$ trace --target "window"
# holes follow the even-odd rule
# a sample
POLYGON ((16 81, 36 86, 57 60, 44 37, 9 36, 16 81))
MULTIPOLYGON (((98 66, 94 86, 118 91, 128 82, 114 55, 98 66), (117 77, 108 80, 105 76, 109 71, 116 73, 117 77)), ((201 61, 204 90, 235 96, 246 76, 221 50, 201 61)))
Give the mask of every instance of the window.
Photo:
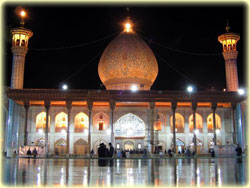
POLYGON ((99 121, 99 130, 103 130, 104 128, 104 122, 103 121, 99 121))
POLYGON ((117 120, 114 127, 115 127, 115 134, 116 136, 129 137, 139 136, 140 137, 145 136, 145 125, 143 121, 138 117, 135 115, 131 113, 128 113, 117 120))
POLYGON ((120 144, 116 144, 116 148, 119 149, 120 149, 120 144))
POLYGON ((141 149, 142 145, 139 143, 137 147, 139 148, 137 149, 141 149))

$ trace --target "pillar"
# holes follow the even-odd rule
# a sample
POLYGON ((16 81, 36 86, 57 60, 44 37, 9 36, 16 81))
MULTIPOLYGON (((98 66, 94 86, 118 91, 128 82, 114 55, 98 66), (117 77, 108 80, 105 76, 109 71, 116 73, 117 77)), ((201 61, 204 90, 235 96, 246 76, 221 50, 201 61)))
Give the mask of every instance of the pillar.
POLYGON ((213 141, 214 139, 214 145, 216 146, 217 145, 216 130, 216 119, 215 112, 217 107, 217 103, 216 102, 212 102, 212 106, 213 118, 213 126, 214 136, 213 141))
POLYGON ((110 101, 110 121, 111 135, 111 139, 110 140, 113 146, 115 146, 115 139, 114 134, 113 121, 113 117, 114 113, 113 115, 115 108, 115 101, 110 101))
POLYGON ((237 144, 236 135, 236 121, 235 114, 236 116, 235 112, 236 108, 236 103, 231 103, 232 110, 232 114, 233 126, 233 144, 237 144))
POLYGON ((88 154, 90 154, 91 148, 91 135, 92 121, 92 115, 93 101, 91 100, 87 100, 87 104, 89 116, 89 122, 88 137, 88 154))
POLYGON ((150 102, 149 118, 150 137, 151 151, 152 155, 154 152, 154 114, 155 104, 154 102, 150 102))
POLYGON ((70 114, 72 106, 72 101, 68 100, 66 101, 66 105, 68 113, 68 121, 67 126, 68 124, 67 129, 67 157, 69 157, 70 151, 70 114))
POLYGON ((197 154, 197 150, 196 135, 195 131, 196 129, 196 116, 197 102, 192 102, 193 117, 193 137, 194 135, 193 140, 195 150, 195 154, 197 154))
POLYGON ((175 119, 175 114, 177 106, 177 102, 171 102, 171 105, 173 117, 173 147, 174 145, 173 151, 175 155, 176 153, 176 131, 175 128, 176 130, 175 122, 176 124, 175 119))
POLYGON ((27 143, 28 138, 27 140, 28 132, 27 128, 28 120, 28 115, 29 105, 29 101, 25 101, 24 103, 25 113, 25 119, 24 134, 24 146, 26 146, 28 142, 27 143))
POLYGON ((50 101, 44 101, 45 105, 46 113, 46 122, 45 137, 45 155, 47 159, 48 156, 48 130, 49 116, 50 105, 50 101))

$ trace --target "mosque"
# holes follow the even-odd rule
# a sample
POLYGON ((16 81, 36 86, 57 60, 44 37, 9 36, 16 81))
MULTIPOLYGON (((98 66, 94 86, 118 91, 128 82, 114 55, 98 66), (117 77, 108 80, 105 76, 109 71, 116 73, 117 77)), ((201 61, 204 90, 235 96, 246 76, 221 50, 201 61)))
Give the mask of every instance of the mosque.
POLYGON ((13 61, 11 81, 11 87, 6 89, 6 95, 8 99, 8 109, 4 140, 4 151, 9 157, 16 151, 20 156, 29 147, 37 147, 41 155, 52 156, 56 155, 71 156, 88 155, 92 149, 96 152, 100 143, 108 145, 110 141, 116 149, 139 150, 146 148, 151 154, 160 150, 164 151, 172 148, 175 153, 185 148, 189 147, 198 154, 207 154, 210 148, 216 145, 223 146, 227 144, 240 144, 243 148, 246 147, 246 97, 238 94, 237 57, 238 53, 236 45, 240 38, 238 34, 229 31, 229 26, 226 27, 227 32, 218 37, 218 41, 222 44, 223 50, 222 54, 225 60, 227 91, 202 91, 190 92, 182 91, 150 90, 158 74, 158 64, 153 52, 147 44, 133 31, 131 18, 127 18, 123 32, 113 39, 103 52, 98 65, 98 74, 107 90, 43 89, 27 89, 23 88, 25 57, 28 51, 28 43, 33 34, 31 30, 25 28, 22 21, 20 27, 12 29, 12 45, 13 61))

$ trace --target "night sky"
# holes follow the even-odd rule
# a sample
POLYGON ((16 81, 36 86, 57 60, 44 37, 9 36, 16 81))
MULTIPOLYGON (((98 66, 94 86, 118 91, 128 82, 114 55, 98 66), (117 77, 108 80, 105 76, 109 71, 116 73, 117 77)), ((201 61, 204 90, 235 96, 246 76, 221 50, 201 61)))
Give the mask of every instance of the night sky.
POLYGON ((123 6, 119 5, 93 5, 75 4, 64 6, 60 4, 54 6, 42 4, 24 5, 20 4, 11 6, 6 4, 4 8, 4 28, 5 32, 4 39, 4 59, 6 72, 5 77, 6 82, 5 85, 10 86, 11 71, 12 65, 11 40, 10 29, 19 26, 20 19, 15 13, 15 7, 21 6, 28 11, 28 16, 25 20, 25 27, 33 31, 34 35, 29 41, 29 50, 26 58, 24 80, 24 88, 59 88, 62 83, 67 83, 70 89, 98 89, 102 88, 97 69, 99 60, 105 48, 115 37, 118 33, 123 31, 122 23, 128 15, 125 7, 129 7, 129 15, 135 25, 134 29, 147 43, 154 52, 158 62, 159 72, 156 80, 151 89, 154 90, 185 90, 188 84, 195 84, 199 90, 210 90, 213 86, 215 90, 221 90, 226 87, 225 70, 224 60, 222 54, 222 46, 217 39, 218 35, 225 33, 225 27, 228 18, 231 31, 240 34, 241 39, 236 46, 239 52, 238 61, 238 73, 240 86, 246 87, 244 69, 246 48, 244 48, 246 39, 246 7, 241 4, 229 6, 221 5, 192 5, 186 6, 162 4, 129 6, 129 3, 123 6), (210 55, 197 55, 189 54, 189 52, 197 54, 212 54, 210 55), (88 45, 81 44, 99 40, 88 45))

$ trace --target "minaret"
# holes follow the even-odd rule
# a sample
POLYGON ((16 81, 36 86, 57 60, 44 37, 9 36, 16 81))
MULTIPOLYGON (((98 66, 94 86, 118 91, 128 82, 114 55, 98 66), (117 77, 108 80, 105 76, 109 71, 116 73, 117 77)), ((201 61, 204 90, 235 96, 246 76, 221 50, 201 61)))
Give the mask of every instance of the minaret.
MULTIPOLYGON (((12 48, 13 58, 12 67, 11 84, 11 88, 14 89, 23 89, 24 71, 25 57, 27 53, 28 49, 28 42, 29 38, 34 34, 28 29, 24 28, 24 24, 23 17, 24 19, 26 13, 22 10, 20 13, 21 19, 22 17, 21 26, 17 28, 13 28, 11 31, 12 35, 12 48)), ((7 153, 7 157, 9 157, 13 156, 14 150, 17 154, 18 153, 19 145, 19 127, 21 126, 20 115, 21 110, 21 106, 15 103, 13 100, 9 99, 8 119, 8 123, 6 125, 6 134, 5 150, 7 153)))
POLYGON ((31 30, 24 28, 24 24, 23 17, 24 19, 26 13, 23 11, 21 11, 21 15, 20 13, 22 20, 20 23, 21 23, 21 27, 15 28, 14 27, 11 31, 12 35, 12 47, 13 59, 13 63, 11 81, 11 88, 18 89, 23 89, 24 71, 25 57, 28 51, 28 43, 29 39, 33 34, 33 32, 31 30))
POLYGON ((226 77, 227 87, 227 91, 238 91, 238 81, 237 64, 237 60, 238 52, 236 46, 237 42, 240 40, 240 36, 239 35, 235 33, 229 32, 230 28, 227 22, 226 30, 227 32, 226 33, 221 35, 218 37, 218 41, 223 45, 223 53, 222 53, 225 60, 226 77))

